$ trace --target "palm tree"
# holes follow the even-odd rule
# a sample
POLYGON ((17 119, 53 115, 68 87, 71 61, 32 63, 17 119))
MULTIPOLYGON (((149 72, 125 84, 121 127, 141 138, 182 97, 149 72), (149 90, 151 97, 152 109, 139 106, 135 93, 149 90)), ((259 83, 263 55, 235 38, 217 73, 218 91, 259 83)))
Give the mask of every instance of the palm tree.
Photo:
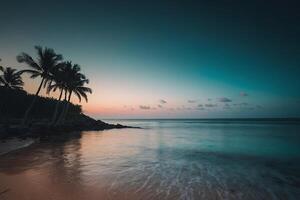
POLYGON ((80 103, 82 98, 84 98, 88 102, 87 93, 92 93, 92 90, 89 88, 84 86, 84 85, 89 83, 89 80, 81 73, 80 72, 80 66, 76 64, 72 65, 72 63, 70 62, 66 62, 65 66, 64 71, 66 77, 65 82, 65 86, 66 94, 68 95, 64 110, 63 110, 57 123, 62 123, 67 115, 72 94, 74 93, 78 98, 80 103))
MULTIPOLYGON (((56 68, 52 70, 51 75, 51 82, 47 88, 47 91, 48 95, 51 91, 56 92, 54 91, 59 90, 60 91, 58 100, 56 104, 55 109, 53 114, 52 119, 50 124, 54 124, 56 120, 58 112, 59 105, 61 101, 62 96, 64 91, 66 92, 66 86, 65 81, 67 78, 65 71, 66 62, 61 62, 63 63, 58 64, 56 68)), ((66 99, 66 94, 65 96, 65 101, 66 99)))
POLYGON ((21 73, 15 69, 13 69, 9 67, 5 68, 1 66, 0 67, 0 71, 4 74, 0 75, 0 85, 2 85, 7 88, 14 89, 23 89, 24 82, 22 80, 21 73))
POLYGON ((18 56, 17 57, 18 62, 27 64, 32 69, 22 70, 22 73, 27 73, 31 74, 31 78, 41 77, 42 79, 38 88, 38 89, 35 94, 35 97, 30 105, 26 111, 22 122, 22 125, 26 125, 25 124, 32 109, 41 90, 42 86, 46 86, 51 80, 51 75, 50 77, 51 72, 59 63, 62 59, 62 55, 58 54, 55 53, 53 49, 45 47, 43 50, 43 48, 39 46, 35 46, 36 51, 38 56, 36 60, 34 60, 31 56, 26 53, 22 53, 18 56))
POLYGON ((84 98, 86 102, 88 101, 87 94, 88 93, 92 93, 92 90, 89 88, 84 86, 84 84, 89 82, 89 80, 87 79, 82 79, 84 80, 79 80, 72 82, 72 84, 68 86, 68 98, 65 111, 62 119, 62 123, 64 121, 67 115, 70 103, 71 97, 73 93, 78 97, 79 101, 80 102, 81 102, 81 98, 84 98))

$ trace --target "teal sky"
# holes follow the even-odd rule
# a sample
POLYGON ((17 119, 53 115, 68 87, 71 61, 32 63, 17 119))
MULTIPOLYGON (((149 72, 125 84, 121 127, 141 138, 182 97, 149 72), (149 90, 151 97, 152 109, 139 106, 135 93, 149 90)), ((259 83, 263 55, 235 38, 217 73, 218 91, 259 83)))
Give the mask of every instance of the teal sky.
MULTIPOLYGON (((148 118, 161 117, 176 118, 189 117, 193 118, 210 117, 300 117, 300 47, 300 7, 296 1, 222 1, 153 1, 149 2, 135 1, 85 1, 80 2, 70 1, 28 1, 24 2, 8 1, 1 2, 0 22, 1 26, 0 37, 0 55, 2 65, 23 68, 15 59, 16 54, 24 51, 34 55, 33 46, 40 45, 53 48, 65 58, 81 65, 84 73, 90 78, 93 91, 88 104, 83 104, 84 111, 99 118, 148 118)), ((37 81, 27 80, 24 88, 30 92, 35 91, 37 81)))

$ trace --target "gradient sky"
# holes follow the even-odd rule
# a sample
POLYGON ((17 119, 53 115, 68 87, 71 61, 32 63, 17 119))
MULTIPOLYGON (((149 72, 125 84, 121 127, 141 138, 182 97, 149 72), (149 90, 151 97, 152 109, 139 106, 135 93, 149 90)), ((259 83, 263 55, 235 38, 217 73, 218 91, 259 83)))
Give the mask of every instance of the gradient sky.
MULTIPOLYGON (((89 103, 83 103, 84 112, 98 118, 186 118, 243 117, 300 117, 300 4, 295 1, 263 1, 259 0, 243 1, 224 0, 196 1, 85 1, 10 1, 2 1, 0 7, 0 51, 1 65, 20 68, 25 68, 15 60, 16 55, 23 51, 34 55, 33 45, 40 45, 54 48, 56 52, 64 55, 65 60, 70 60, 81 65, 83 71, 89 78, 93 94, 89 96, 89 103)), ((25 89, 33 93, 37 88, 38 79, 33 81, 25 77, 25 89)), ((72 97, 73 102, 77 103, 76 97, 72 97)))

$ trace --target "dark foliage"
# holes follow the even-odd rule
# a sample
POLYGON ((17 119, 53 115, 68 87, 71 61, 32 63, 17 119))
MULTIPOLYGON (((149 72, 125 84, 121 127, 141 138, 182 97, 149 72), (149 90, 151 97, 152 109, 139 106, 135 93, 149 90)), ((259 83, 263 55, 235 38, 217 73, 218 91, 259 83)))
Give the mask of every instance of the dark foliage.
MULTIPOLYGON (((15 119, 20 119, 23 117, 26 110, 32 101, 35 96, 30 94, 23 90, 15 90, 7 88, 0 86, 0 120, 15 119)), ((32 110, 31 119, 49 119, 52 117, 55 106, 58 100, 53 98, 43 97, 36 97, 38 98, 32 110)), ((71 118, 82 113, 81 106, 79 105, 75 105, 69 102, 69 110, 68 114, 70 118, 71 118)), ((60 104, 64 103, 61 100, 60 104)))

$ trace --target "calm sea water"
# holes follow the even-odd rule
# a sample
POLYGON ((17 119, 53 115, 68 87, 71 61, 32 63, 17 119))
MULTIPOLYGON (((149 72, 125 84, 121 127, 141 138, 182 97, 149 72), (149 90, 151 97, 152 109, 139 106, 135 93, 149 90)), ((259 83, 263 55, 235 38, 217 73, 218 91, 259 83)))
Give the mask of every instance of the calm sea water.
MULTIPOLYGON (((22 190, 26 185, 30 188, 34 187, 36 191, 31 199, 39 199, 39 189, 44 200, 49 196, 55 199, 66 199, 73 193, 72 199, 96 199, 100 196, 104 199, 241 199, 300 199, 300 124, 266 121, 178 120, 105 120, 106 122, 123 124, 142 127, 145 129, 126 129, 84 132, 75 137, 38 143, 24 150, 0 156, 0 173, 5 180, 11 180, 21 175, 26 175, 27 181, 8 185, 8 187, 16 187, 15 192, 7 192, 7 199, 16 199, 23 192, 26 197, 26 192, 22 190), (46 189, 42 187, 43 184, 52 189, 46 189)), ((0 182, 0 186, 6 185, 5 181, 0 182)))

